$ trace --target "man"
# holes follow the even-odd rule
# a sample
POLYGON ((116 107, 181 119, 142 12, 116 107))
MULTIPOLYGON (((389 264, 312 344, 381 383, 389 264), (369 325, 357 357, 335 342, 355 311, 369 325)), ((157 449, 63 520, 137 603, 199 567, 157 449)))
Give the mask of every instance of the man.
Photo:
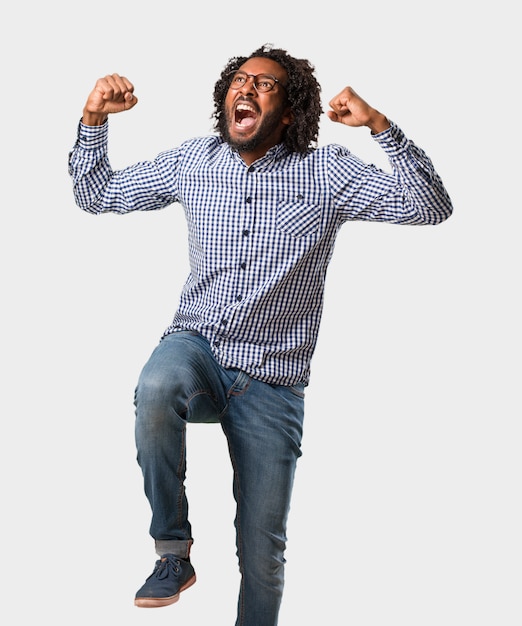
POLYGON ((159 560, 134 599, 139 608, 171 605, 196 579, 189 552, 193 541, 184 484, 187 422, 219 422, 227 439, 234 475, 236 544, 241 576, 236 626, 275 626, 282 598, 286 526, 296 464, 301 452, 304 397, 321 317, 325 276, 339 227, 354 219, 412 225, 438 224, 452 215, 451 201, 429 158, 393 123, 347 87, 330 101, 329 120, 353 127, 366 126, 389 157, 393 174, 366 164, 340 145, 316 146, 321 112, 320 89, 309 61, 294 58, 284 50, 263 46, 247 57, 230 58, 214 88, 215 135, 191 139, 157 156, 156 160, 113 172, 107 157, 108 115, 133 108, 137 102, 132 83, 117 73, 98 80, 85 105, 77 139, 69 160, 77 205, 92 214, 159 209, 178 202, 185 210, 189 235, 190 269, 173 322, 165 331, 141 373, 135 393, 137 452, 152 513, 150 531, 159 560))

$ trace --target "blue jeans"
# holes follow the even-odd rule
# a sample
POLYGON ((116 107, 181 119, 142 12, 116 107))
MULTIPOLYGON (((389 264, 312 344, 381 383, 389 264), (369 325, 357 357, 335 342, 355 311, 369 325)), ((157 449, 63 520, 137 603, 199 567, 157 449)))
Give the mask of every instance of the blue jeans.
POLYGON ((241 578, 236 626, 273 626, 277 624, 283 589, 287 520, 297 460, 300 456, 304 408, 304 386, 279 386, 261 382, 236 369, 224 369, 216 361, 205 338, 194 332, 179 332, 166 336, 156 347, 141 373, 135 394, 137 459, 143 473, 145 492, 152 509, 151 533, 158 554, 172 553, 180 557, 187 557, 193 540, 184 485, 186 466, 186 422, 219 422, 226 437, 233 469, 233 493, 236 503, 236 542, 241 578))

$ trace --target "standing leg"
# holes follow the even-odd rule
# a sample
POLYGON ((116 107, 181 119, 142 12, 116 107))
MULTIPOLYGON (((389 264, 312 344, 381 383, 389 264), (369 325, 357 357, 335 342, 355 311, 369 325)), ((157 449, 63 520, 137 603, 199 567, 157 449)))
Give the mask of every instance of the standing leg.
POLYGON ((304 408, 303 386, 291 387, 274 386, 250 379, 241 373, 229 391, 229 409, 222 419, 222 426, 227 437, 234 471, 234 495, 237 503, 236 526, 237 547, 241 576, 241 582, 236 626, 276 626, 283 592, 287 521, 297 460, 300 456, 304 408))

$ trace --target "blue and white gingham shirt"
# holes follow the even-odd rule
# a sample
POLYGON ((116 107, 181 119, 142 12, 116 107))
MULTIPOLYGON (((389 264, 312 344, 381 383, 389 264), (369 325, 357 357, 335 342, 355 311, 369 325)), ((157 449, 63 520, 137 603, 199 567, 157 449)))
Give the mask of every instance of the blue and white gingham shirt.
POLYGON ((393 122, 391 128, 373 137, 388 155, 393 174, 363 162, 340 145, 326 145, 302 155, 290 153, 280 144, 250 166, 218 136, 197 137, 158 155, 154 161, 141 162, 120 171, 112 171, 107 155, 108 123, 96 128, 79 123, 78 138, 70 154, 69 163, 77 205, 92 214, 158 210, 178 201, 184 208, 188 226, 190 269, 174 319, 164 334, 185 330, 197 331, 207 338, 219 363, 226 368, 237 368, 264 382, 286 385, 309 382, 310 362, 316 343, 322 311, 326 271, 338 231, 345 221, 362 220, 414 225, 437 224, 448 218, 452 211, 451 201, 428 156, 405 136, 393 122))

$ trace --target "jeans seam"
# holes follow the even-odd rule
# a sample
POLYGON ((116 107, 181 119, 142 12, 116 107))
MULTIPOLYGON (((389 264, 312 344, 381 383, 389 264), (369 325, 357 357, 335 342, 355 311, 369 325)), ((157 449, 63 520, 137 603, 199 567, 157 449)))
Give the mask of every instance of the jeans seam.
POLYGON ((229 388, 227 392, 227 397, 238 396, 244 394, 248 389, 252 380, 250 376, 246 373, 242 371, 239 371, 238 375, 229 388))

